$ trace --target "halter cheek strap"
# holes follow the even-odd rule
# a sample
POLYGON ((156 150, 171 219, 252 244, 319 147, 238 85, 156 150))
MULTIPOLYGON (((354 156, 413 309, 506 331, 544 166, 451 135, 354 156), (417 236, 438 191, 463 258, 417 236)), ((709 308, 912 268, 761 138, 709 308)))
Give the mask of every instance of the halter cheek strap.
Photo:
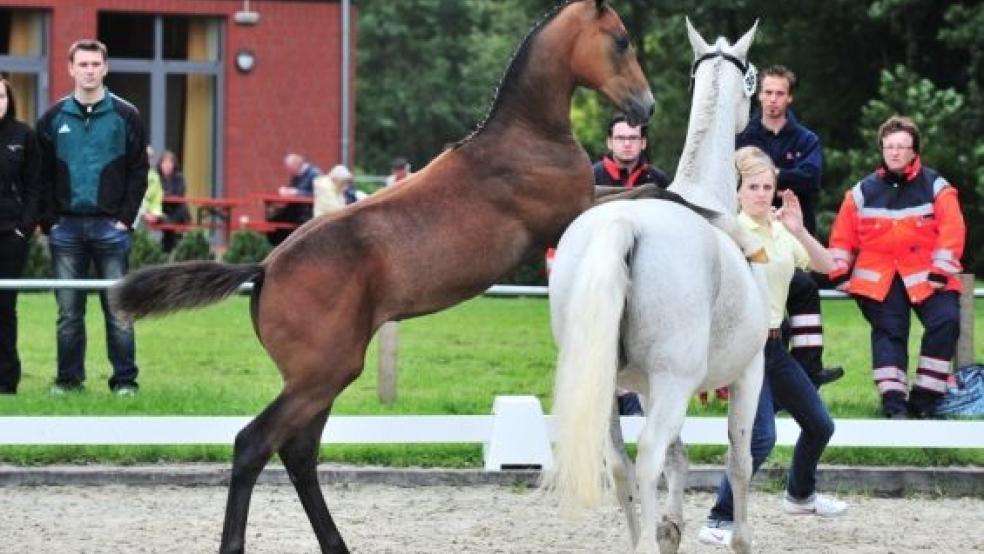
POLYGON ((712 59, 717 57, 721 57, 730 62, 743 74, 743 88, 745 96, 749 97, 753 96, 757 88, 757 70, 753 64, 743 62, 737 57, 727 53, 719 51, 703 54, 693 62, 690 77, 689 91, 692 95, 696 77, 696 72, 700 64, 704 61, 712 59))

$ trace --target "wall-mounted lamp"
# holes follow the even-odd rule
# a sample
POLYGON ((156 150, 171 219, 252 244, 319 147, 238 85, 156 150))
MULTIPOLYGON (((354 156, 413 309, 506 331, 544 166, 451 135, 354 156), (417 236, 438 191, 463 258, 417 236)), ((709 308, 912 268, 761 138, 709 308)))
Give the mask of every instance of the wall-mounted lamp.
POLYGON ((235 56, 235 65, 237 70, 242 73, 250 73, 256 64, 255 54, 249 49, 240 49, 235 56))
POLYGON ((243 9, 234 13, 233 20, 237 25, 257 25, 260 19, 260 14, 256 11, 251 10, 249 4, 249 0, 244 0, 243 5, 243 9))

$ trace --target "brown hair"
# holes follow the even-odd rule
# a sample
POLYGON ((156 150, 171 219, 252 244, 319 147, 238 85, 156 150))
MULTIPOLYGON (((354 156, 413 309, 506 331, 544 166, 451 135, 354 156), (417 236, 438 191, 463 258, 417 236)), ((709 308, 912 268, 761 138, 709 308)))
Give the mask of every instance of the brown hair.
POLYGON ((108 48, 101 42, 94 39, 81 39, 76 41, 70 46, 68 54, 69 62, 73 62, 75 53, 80 50, 95 52, 99 52, 102 56, 104 62, 108 57, 108 48))
POLYGON ((920 151, 920 132, 918 126, 910 117, 897 115, 893 115, 886 120, 878 129, 878 137, 879 149, 881 147, 885 136, 898 132, 906 132, 912 137, 913 143, 913 151, 918 154, 920 151))
POLYGON ((786 79, 789 85, 789 94, 792 94, 795 88, 797 80, 794 72, 783 65, 772 65, 763 70, 760 74, 760 84, 764 79, 766 77, 776 77, 786 79))

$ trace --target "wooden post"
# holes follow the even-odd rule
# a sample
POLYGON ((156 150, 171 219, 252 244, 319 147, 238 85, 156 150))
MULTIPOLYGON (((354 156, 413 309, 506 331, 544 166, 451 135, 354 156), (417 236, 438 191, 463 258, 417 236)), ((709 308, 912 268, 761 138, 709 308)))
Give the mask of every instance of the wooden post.
POLYGON ((974 340, 974 326, 975 322, 974 313, 974 293, 975 279, 973 274, 965 273, 957 275, 961 282, 962 290, 960 298, 960 331, 954 361, 954 369, 966 366, 975 363, 974 340))
POLYGON ((398 323, 394 321, 383 323, 378 332, 378 367, 377 392, 379 400, 384 404, 391 404, 396 401, 397 393, 398 342, 398 323))

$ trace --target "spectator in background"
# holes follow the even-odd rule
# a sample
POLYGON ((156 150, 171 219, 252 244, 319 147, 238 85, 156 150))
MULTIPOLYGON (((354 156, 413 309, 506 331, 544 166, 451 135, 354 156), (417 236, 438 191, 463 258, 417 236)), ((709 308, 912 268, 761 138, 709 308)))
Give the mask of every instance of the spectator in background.
MULTIPOLYGON (((175 152, 166 149, 162 154, 157 166, 157 171, 164 196, 171 197, 186 197, 186 185, 184 177, 180 170, 180 164, 175 152)), ((185 203, 169 202, 163 204, 163 215, 168 223, 187 224, 191 220, 188 208, 185 203)), ((170 252, 181 238, 181 234, 170 230, 164 230, 162 237, 161 244, 164 252, 170 252)))
MULTIPOLYGON (((736 147, 756 146, 768 154, 776 168, 777 191, 791 190, 796 195, 803 212, 804 225, 809 233, 816 237, 816 222, 815 209, 820 191, 823 157, 820 140, 814 132, 800 124, 790 108, 796 83, 796 75, 785 66, 778 65, 763 69, 758 97, 760 108, 750 119, 747 127, 737 136, 736 147)), ((811 273, 797 268, 793 275, 786 308, 790 318, 784 323, 784 335, 789 342, 791 353, 804 368, 818 387, 841 378, 844 372, 842 367, 824 368, 822 363, 823 347, 822 315, 818 284, 811 273)), ((777 208, 780 197, 776 194, 777 208)))
POLYGON ((404 157, 397 157, 393 159, 391 166, 391 173, 387 178, 385 184, 386 187, 391 186, 404 179, 410 174, 410 162, 404 157))
MULTIPOLYGON (((315 178, 322 174, 320 169, 307 161, 300 155, 296 153, 288 153, 284 159, 284 166, 289 178, 288 185, 279 187, 278 192, 281 196, 295 196, 314 197, 313 185, 315 178)), ((298 226, 312 218, 312 204, 287 202, 273 208, 271 213, 266 214, 268 221, 294 224, 298 226)), ((279 229, 267 233, 268 239, 273 245, 280 244, 294 229, 279 229)))
POLYGON ((855 297, 862 313, 871 326, 873 377, 881 397, 884 415, 892 419, 923 418, 932 414, 936 404, 946 391, 959 332, 959 293, 962 287, 956 276, 960 272, 966 232, 957 192, 938 171, 922 165, 920 131, 909 117, 892 116, 879 127, 878 136, 882 157, 880 166, 846 193, 831 231, 830 244, 838 268, 829 274, 831 281, 839 284, 855 297), (914 310, 925 328, 915 380, 910 393, 907 378, 910 313, 914 310))
POLYGON ((649 163, 646 151, 648 144, 646 136, 647 125, 633 126, 628 123, 625 114, 617 113, 611 119, 608 125, 606 144, 609 152, 593 166, 595 187, 633 188, 644 183, 653 183, 664 189, 670 184, 664 172, 649 163))
MULTIPOLYGON (((145 224, 149 227, 157 224, 163 222, 163 191, 160 176, 156 168, 152 167, 148 170, 147 188, 135 221, 134 228, 139 228, 145 224)), ((146 149, 148 159, 151 163, 154 158, 154 150, 149 144, 146 149)))
MULTIPOLYGON (((84 39, 74 42, 68 52, 68 70, 74 82, 74 91, 47 110, 38 122, 37 129, 42 156, 43 229, 50 233, 49 242, 55 276, 60 279, 83 279, 89 277, 89 265, 94 265, 97 278, 117 280, 126 274, 131 241, 130 234, 147 187, 148 169, 146 134, 139 113, 133 105, 108 91, 103 82, 109 70, 107 49, 100 41, 84 39)), ((85 380, 85 319, 86 291, 60 289, 55 292, 58 309, 57 338, 58 370, 52 394, 81 391, 85 380)), ((136 394, 138 369, 135 362, 135 342, 132 324, 110 311, 106 290, 100 294, 107 335, 107 348, 113 371, 108 384, 115 395, 126 396, 136 394)))
MULTIPOLYGON (((27 260, 30 240, 37 222, 40 193, 40 154, 35 133, 29 126, 16 119, 16 103, 12 87, 6 78, 0 77, 0 279, 17 279, 22 277, 27 260)), ((17 290, 0 290, 0 394, 16 394, 21 376, 21 363, 17 348, 18 326, 16 305, 17 290)))
POLYGON ((326 175, 317 177, 314 181, 314 217, 340 210, 346 206, 366 196, 363 192, 355 188, 352 174, 344 165, 338 164, 326 175))

